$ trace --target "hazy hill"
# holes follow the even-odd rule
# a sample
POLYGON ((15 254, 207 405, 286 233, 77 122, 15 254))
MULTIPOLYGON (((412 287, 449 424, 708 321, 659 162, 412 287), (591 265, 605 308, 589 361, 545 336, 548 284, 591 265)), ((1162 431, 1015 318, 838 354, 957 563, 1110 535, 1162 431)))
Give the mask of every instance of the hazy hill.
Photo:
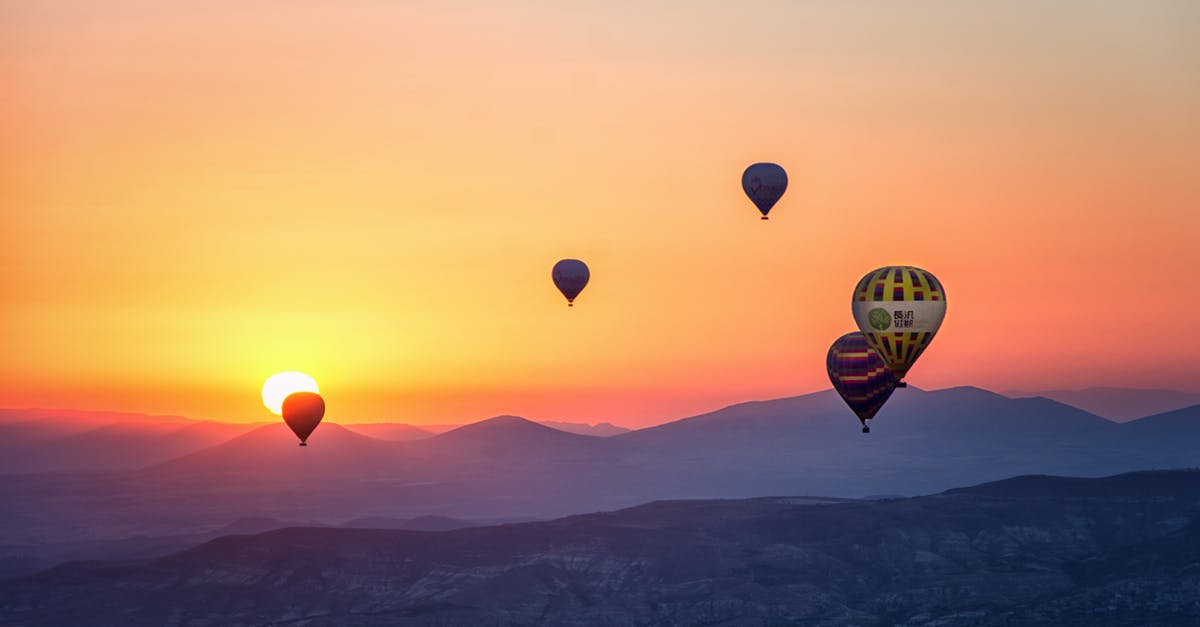
POLYGON ((895 391, 889 402, 871 423, 873 434, 859 434, 857 421, 834 391, 830 390, 796 397, 739 404, 713 412, 617 436, 628 441, 663 443, 684 440, 728 447, 738 442, 782 437, 792 446, 825 448, 830 440, 860 444, 877 440, 893 441, 897 438, 958 439, 960 444, 994 445, 996 437, 1005 440, 1067 437, 1116 427, 1111 422, 1078 409, 1044 399, 1012 399, 975 387, 959 387, 930 392, 911 387, 895 391))
POLYGON ((388 441, 406 441, 426 438, 433 436, 433 432, 411 425, 402 423, 357 423, 342 425, 347 429, 356 433, 377 439, 388 441))
POLYGON ((443 516, 422 516, 410 519, 400 519, 376 516, 360 518, 349 521, 339 526, 349 528, 406 530, 415 531, 443 531, 478 526, 479 524, 471 521, 443 516))
MULTIPOLYGON (((379 422, 381 423, 359 423, 343 425, 347 429, 373 438, 390 441, 407 441, 421 439, 459 429, 468 425, 437 425, 429 427, 420 427, 403 423, 379 422)), ((624 433, 631 430, 608 423, 600 423, 592 425, 581 423, 554 421, 540 421, 536 423, 557 430, 580 435, 599 436, 603 437, 624 433)))
POLYGON ((180 419, 172 417, 157 417, 123 414, 113 415, 90 412, 64 415, 35 412, 23 414, 15 412, 7 415, 7 421, 0 423, 0 474, 9 474, 77 470, 130 470, 161 462, 224 442, 251 429, 252 425, 180 419))
POLYGON ((1143 468, 1165 468, 1189 465, 1200 466, 1200 456, 1196 455, 1200 439, 1200 404, 1188 407, 1138 419, 1121 424, 1113 441, 1108 442, 1109 447, 1128 447, 1130 443, 1136 443, 1139 451, 1136 457, 1138 465, 1143 468))
POLYGON ((427 443, 429 447, 437 449, 453 448, 458 451, 491 456, 526 455, 533 452, 562 447, 587 446, 597 442, 596 438, 558 430, 518 416, 498 416, 456 428, 436 436, 427 443))
POLYGON ((1095 499, 1118 501, 1188 498, 1189 493, 1200 499, 1200 478, 1200 470, 1191 469, 1168 471, 1140 471, 1100 478, 1085 478, 1042 475, 1028 475, 966 487, 948 490, 943 494, 950 495, 962 494, 1010 499, 1031 499, 1036 500, 1062 498, 1095 499))
POLYGON ((0 484, 0 558, 59 554, 57 544, 205 533, 240 517, 262 517, 336 525, 351 519, 372 517, 405 520, 423 516, 444 516, 469 520, 539 518, 622 507, 661 498, 741 498, 773 494, 860 496, 929 494, 961 484, 989 481, 1020 474, 1095 476, 1140 469, 1200 466, 1200 450, 1194 446, 1195 408, 1119 425, 1048 399, 1012 399, 974 388, 927 391, 900 389, 874 422, 872 434, 860 434, 856 420, 832 392, 739 405, 657 427, 609 437, 592 437, 563 432, 516 417, 497 417, 423 439, 395 443, 367 437, 334 424, 323 424, 303 448, 283 424, 268 425, 204 450, 136 471, 113 473, 66 473, 9 477, 0 484))
POLYGON ((1173 390, 1102 387, 1092 387, 1080 390, 1056 390, 1032 392, 1008 392, 1007 396, 1018 397, 1041 396, 1083 409, 1089 412, 1117 422, 1123 422, 1190 406, 1200 404, 1200 393, 1192 393, 1173 390))
POLYGON ((338 424, 328 423, 320 425, 318 435, 310 437, 308 446, 301 447, 298 440, 286 425, 281 422, 259 427, 245 434, 208 448, 164 463, 147 470, 151 474, 162 476, 202 474, 232 474, 268 478, 276 482, 280 477, 309 482, 315 478, 348 475, 365 476, 390 469, 399 459, 399 444, 375 439, 352 431, 338 424))
MULTIPOLYGON (((370 507, 372 499, 421 508, 417 511, 377 510, 375 514, 400 517, 429 513, 476 518, 493 516, 550 515, 621 506, 656 498, 753 496, 774 493, 860 495, 888 493, 926 493, 948 488, 958 481, 983 481, 1024 473, 1056 473, 1094 476, 1146 467, 1176 467, 1200 463, 1200 453, 1183 446, 1164 451, 1160 441, 1176 437, 1177 427, 1167 424, 1119 425, 1049 399, 1012 399, 973 387, 928 392, 912 388, 899 391, 875 421, 872 434, 861 434, 852 416, 832 391, 770 401, 747 403, 663 425, 604 438, 571 434, 514 416, 498 416, 424 439, 399 443, 382 442, 323 424, 305 449, 289 446, 295 441, 282 425, 270 426, 216 447, 155 468, 151 473, 164 482, 179 475, 232 474, 245 476, 238 483, 246 487, 287 478, 302 480, 318 501, 329 498, 345 504, 355 493, 342 483, 328 484, 335 494, 321 496, 330 477, 352 476, 369 481, 373 492, 362 493, 370 507)), ((289 511, 270 511, 267 515, 287 518, 289 511)))
POLYGON ((965 386, 930 392, 908 389, 898 390, 878 416, 881 433, 929 436, 958 436, 981 445, 992 446, 998 439, 1006 442, 1033 438, 1054 439, 1072 438, 1084 434, 1113 431, 1117 428, 1112 422, 1083 410, 1044 398, 1030 398, 1012 399, 980 388, 965 386))
MULTIPOLYGON (((1022 473, 1043 472, 1097 475, 1134 469, 1109 453, 1109 440, 1103 440, 1104 451, 1094 448, 1074 449, 1071 442, 1090 438, 1089 443, 1120 426, 1080 410, 1044 399, 1010 399, 981 389, 964 387, 928 392, 913 388, 898 390, 873 422, 871 434, 860 434, 857 421, 832 390, 790 398, 744 404, 611 438, 638 452, 642 467, 661 463, 675 469, 674 496, 749 496, 766 493, 807 493, 855 496, 891 493, 925 493, 948 488, 955 481, 984 481, 1022 473)), ((1139 448, 1138 442, 1125 442, 1126 448, 1139 448)))
MULTIPOLYGON (((617 426, 607 422, 593 424, 544 420, 537 423, 560 430, 578 434, 604 437, 626 432, 630 430, 624 427, 617 426)), ((465 425, 461 424, 436 424, 434 425, 421 425, 421 429, 437 434, 444 433, 465 425)))
POLYGON ((243 625, 247 624, 364 625, 650 624, 991 625, 1034 624, 1081 625, 1195 624, 1200 621, 1200 472, 1140 473, 1102 479, 1021 478, 926 497, 876 502, 764 498, 750 500, 658 502, 625 510, 532 523, 431 532, 353 529, 297 528, 221 538, 180 553, 153 560, 67 564, 37 576, 0 583, 0 622, 25 625, 124 624, 243 625))
POLYGON ((629 432, 630 429, 612 424, 608 422, 604 422, 592 424, 558 421, 539 421, 539 423, 552 428, 577 434, 602 437, 606 437, 623 433, 629 432))

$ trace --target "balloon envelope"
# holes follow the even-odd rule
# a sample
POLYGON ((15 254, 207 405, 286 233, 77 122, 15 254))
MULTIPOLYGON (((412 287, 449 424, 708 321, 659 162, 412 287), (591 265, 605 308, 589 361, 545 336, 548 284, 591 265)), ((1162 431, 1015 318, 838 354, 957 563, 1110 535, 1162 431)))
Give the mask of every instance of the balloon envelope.
POLYGON ((552 271, 552 278, 555 285, 568 301, 570 306, 574 300, 588 283, 590 276, 589 268, 582 261, 575 259, 563 259, 556 263, 552 271))
POLYGON ((321 395, 311 392, 296 392, 286 397, 283 402, 282 409, 282 414, 286 423, 301 441, 301 446, 305 446, 308 438, 320 422, 325 412, 325 404, 321 395))
POLYGON ((897 381, 882 359, 861 332, 852 332, 839 337, 831 346, 827 355, 827 371, 832 385, 865 426, 865 421, 874 417, 896 388, 897 381))
POLYGON ((939 329, 946 312, 946 295, 941 283, 930 272, 911 266, 889 266, 874 270, 863 277, 855 288, 852 298, 852 309, 855 320, 860 330, 887 365, 897 380, 901 380, 927 347, 939 329))
POLYGON ((781 166, 773 163, 755 163, 746 168, 742 177, 742 186, 746 194, 762 214, 763 219, 767 219, 767 214, 778 201, 787 189, 788 179, 786 172, 781 166))

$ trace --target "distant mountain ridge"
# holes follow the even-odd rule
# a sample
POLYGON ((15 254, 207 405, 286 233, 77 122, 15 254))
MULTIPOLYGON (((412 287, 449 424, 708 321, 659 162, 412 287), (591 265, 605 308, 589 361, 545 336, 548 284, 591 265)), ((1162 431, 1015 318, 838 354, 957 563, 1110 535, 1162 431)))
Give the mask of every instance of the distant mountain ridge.
POLYGON ((1174 390, 1101 387, 1091 387, 1078 390, 1056 390, 1032 392, 1005 392, 1007 396, 1015 398, 1041 396, 1076 407, 1116 422, 1124 422, 1200 404, 1200 393, 1193 393, 1174 390))
POLYGON ((223 443, 251 429, 254 425, 173 419, 157 422, 157 417, 136 416, 132 419, 107 422, 112 417, 107 414, 64 415, 57 413, 44 415, 10 414, 0 423, 0 474, 44 472, 134 470, 223 443))
POLYGON ((204 625, 301 623, 315 627, 339 625, 786 624, 852 625, 875 624, 936 625, 1177 625, 1200 623, 1200 471, 1137 473, 1103 478, 1019 477, 924 497, 881 501, 823 500, 770 497, 742 500, 659 501, 626 509, 541 522, 429 532, 377 529, 287 528, 254 535, 227 536, 153 560, 69 563, 32 577, 0 582, 0 622, 32 626, 69 624, 204 625))
POLYGON ((469 520, 549 518, 573 513, 619 508, 657 499, 700 498, 743 498, 773 494, 860 496, 931 494, 960 484, 985 482, 1022 474, 1098 476, 1133 470, 1200 466, 1200 406, 1120 424, 1045 398, 1013 399, 976 388, 937 390, 899 389, 874 422, 872 434, 860 434, 853 416, 833 391, 738 405, 659 426, 607 437, 571 434, 513 416, 488 419, 438 435, 404 441, 383 441, 332 423, 322 425, 303 449, 281 422, 255 428, 233 439, 137 470, 9 475, 0 485, 0 501, 20 517, 0 517, 0 559, 13 558, 25 565, 69 552, 70 544, 203 533, 239 518, 256 517, 337 525, 351 519, 406 520, 430 515, 469 520))
POLYGON ((407 441, 425 438, 433 436, 433 432, 411 425, 403 423, 354 423, 342 425, 347 429, 356 433, 377 439, 388 441, 407 441))
POLYGON ((593 424, 559 421, 553 421, 541 420, 539 423, 552 428, 582 435, 586 435, 602 437, 607 437, 631 431, 631 429, 613 424, 608 422, 602 422, 593 424))

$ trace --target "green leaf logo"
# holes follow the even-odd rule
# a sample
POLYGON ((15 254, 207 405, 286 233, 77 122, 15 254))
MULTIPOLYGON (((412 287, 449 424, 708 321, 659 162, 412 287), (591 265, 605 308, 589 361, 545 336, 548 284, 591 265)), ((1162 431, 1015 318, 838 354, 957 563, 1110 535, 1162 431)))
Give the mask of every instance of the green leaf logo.
POLYGON ((886 331, 892 325, 892 316, 888 311, 882 308, 875 308, 868 312, 870 326, 880 331, 886 331))

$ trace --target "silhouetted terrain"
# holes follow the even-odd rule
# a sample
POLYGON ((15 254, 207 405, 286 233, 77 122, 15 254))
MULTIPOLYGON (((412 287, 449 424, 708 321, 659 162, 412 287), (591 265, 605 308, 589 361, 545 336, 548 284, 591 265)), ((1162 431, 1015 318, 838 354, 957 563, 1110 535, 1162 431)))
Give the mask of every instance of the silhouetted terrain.
POLYGON ((117 557, 116 547, 144 557, 150 549, 131 550, 138 542, 162 552, 162 539, 206 535, 236 520, 255 517, 331 525, 364 518, 407 520, 428 515, 473 521, 539 519, 628 506, 659 499, 740 498, 777 494, 861 496, 930 494, 960 485, 1024 474, 1100 476, 1133 470, 1200 467, 1200 406, 1119 424, 1044 398, 1013 399, 970 387, 927 392, 911 388, 898 391, 874 422, 872 434, 859 434, 857 422, 833 392, 740 405, 655 427, 607 437, 571 434, 513 416, 497 417, 423 439, 395 442, 368 437, 335 424, 323 424, 303 449, 282 423, 260 427, 223 443, 136 471, 50 473, 8 476, 0 485, 0 574, 25 574, 73 556, 82 543, 93 556, 117 557))
POLYGON ((343 425, 348 429, 354 432, 381 440, 394 441, 405 441, 426 438, 434 435, 432 431, 427 431, 418 427, 402 423, 359 423, 355 424, 343 425))
POLYGON ((1170 411, 1200 404, 1200 393, 1192 393, 1172 390, 1099 387, 1093 387, 1080 390, 1057 390, 1034 392, 1010 392, 1005 394, 1014 397, 1027 397, 1040 396, 1073 406, 1113 421, 1124 422, 1146 416, 1170 411))
POLYGON ((919 498, 879 501, 789 498, 658 502, 628 509, 541 522, 430 532, 355 529, 297 528, 223 538, 159 559, 67 564, 32 577, 5 582, 0 589, 0 623, 16 625, 513 625, 749 625, 795 623, 822 625, 1187 625, 1200 621, 1200 471, 1142 472, 1097 480, 1028 476, 919 498))
MULTIPOLYGON (((630 429, 605 422, 592 424, 562 421, 543 420, 538 423, 559 430, 583 435, 602 436, 609 436, 630 431, 630 429)), ((465 425, 461 424, 422 424, 420 428, 435 434, 439 434, 456 429, 465 425)))
POLYGON ((78 470, 129 470, 141 468, 223 443, 260 425, 255 425, 193 420, 174 416, 157 416, 111 412, 88 412, 64 410, 0 410, 0 474, 8 474, 78 470))
POLYGON ((591 424, 557 421, 540 421, 540 424, 560 430, 583 435, 588 435, 604 437, 625 433, 630 431, 630 429, 605 422, 591 424))

